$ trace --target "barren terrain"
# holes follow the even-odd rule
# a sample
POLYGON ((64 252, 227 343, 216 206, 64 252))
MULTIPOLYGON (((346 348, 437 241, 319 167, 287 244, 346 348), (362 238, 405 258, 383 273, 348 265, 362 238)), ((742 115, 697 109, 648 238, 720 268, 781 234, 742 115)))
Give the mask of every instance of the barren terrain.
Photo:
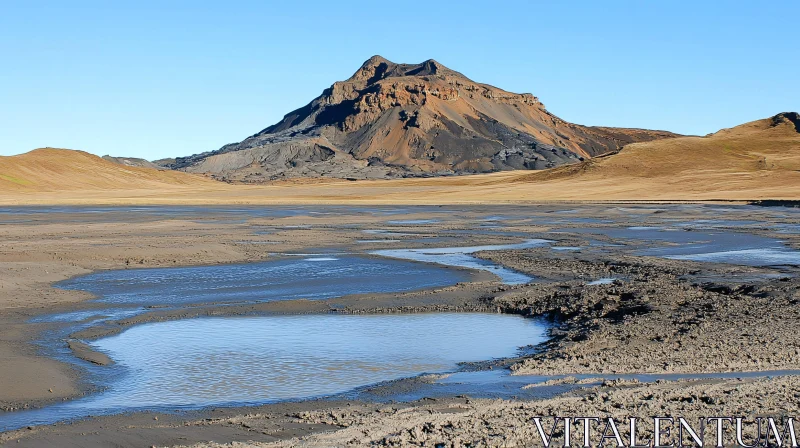
MULTIPOLYGON (((548 383, 532 383, 530 391, 542 390, 541 400, 490 400, 448 396, 407 403, 325 400, 173 414, 142 414, 100 417, 65 425, 43 426, 0 434, 0 441, 20 446, 39 446, 56 443, 62 446, 216 445, 211 442, 235 442, 242 446, 466 446, 526 446, 535 435, 532 416, 575 415, 651 416, 780 415, 796 413, 797 376, 755 377, 745 372, 791 370, 797 365, 799 341, 794 331, 799 284, 792 267, 751 267, 637 256, 625 253, 627 242, 601 237, 602 247, 581 233, 570 233, 570 227, 606 227, 602 220, 614 219, 618 226, 650 226, 709 219, 707 206, 669 207, 584 206, 574 209, 552 206, 405 210, 404 219, 431 221, 426 224, 396 225, 391 230, 405 233, 403 247, 434 247, 451 244, 498 244, 526 237, 549 237, 569 251, 546 248, 481 252, 479 256, 537 277, 537 281, 526 285, 502 285, 483 274, 453 287, 411 293, 355 296, 323 301, 288 301, 270 304, 152 312, 115 323, 121 329, 152 320, 183 319, 201 315, 293 313, 346 312, 360 313, 493 310, 552 319, 551 339, 531 355, 473 366, 477 368, 511 368, 515 373, 554 376, 548 383), (711 372, 712 378, 655 381, 615 380, 620 373, 690 373, 711 372), (714 378, 717 372, 742 372, 742 378, 714 378), (571 375, 594 374, 608 381, 573 379, 571 375), (511 215, 493 227, 485 228, 499 214, 511 215), (619 280, 590 286, 588 281, 613 277, 619 280)), ((31 342, 55 325, 25 323, 33 316, 60 311, 92 309, 88 294, 52 288, 51 282, 94 270, 202 264, 267 259, 274 253, 322 247, 361 251, 397 243, 359 243, 366 229, 381 229, 394 217, 363 211, 337 215, 251 216, 235 209, 177 210, 166 216, 151 212, 104 209, 89 213, 67 208, 58 213, 37 214, 36 209, 6 216, 1 228, 0 265, 3 377, 0 400, 7 413, 93 392, 77 367, 44 357, 31 342)), ((729 232, 741 221, 756 218, 766 224, 748 227, 748 232, 780 237, 791 247, 799 247, 796 233, 780 234, 773 230, 800 224, 795 215, 771 209, 724 207, 729 232)), ((377 397, 416 387, 414 382, 398 382, 375 392, 377 397)), ((104 336, 105 330, 74 335, 88 339, 104 336)), ((93 355, 77 347, 75 354, 86 359, 93 355)))

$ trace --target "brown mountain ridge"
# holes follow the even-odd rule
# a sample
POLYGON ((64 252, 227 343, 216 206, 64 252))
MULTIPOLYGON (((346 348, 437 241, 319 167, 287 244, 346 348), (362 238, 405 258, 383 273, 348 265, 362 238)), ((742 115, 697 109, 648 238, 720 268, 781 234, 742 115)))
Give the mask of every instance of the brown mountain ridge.
POLYGON ((582 126, 567 122, 550 113, 536 97, 530 94, 514 94, 486 84, 477 83, 433 60, 417 64, 397 64, 375 55, 365 62, 357 72, 347 80, 335 83, 309 104, 288 114, 279 122, 238 143, 227 145, 216 151, 165 161, 167 167, 188 172, 207 174, 224 181, 259 183, 282 178, 305 177, 372 178, 413 177, 524 169, 537 170, 572 163, 620 150, 625 144, 677 137, 671 132, 636 129, 582 126))

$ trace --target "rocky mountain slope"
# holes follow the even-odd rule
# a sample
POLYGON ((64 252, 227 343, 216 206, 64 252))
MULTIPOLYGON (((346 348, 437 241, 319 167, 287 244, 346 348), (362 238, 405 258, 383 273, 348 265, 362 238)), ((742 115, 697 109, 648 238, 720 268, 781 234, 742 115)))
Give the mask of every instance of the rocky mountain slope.
POLYGON ((677 137, 670 132, 633 129, 580 126, 567 122, 549 113, 538 99, 530 94, 516 94, 488 85, 475 82, 433 60, 417 64, 396 64, 376 55, 366 61, 358 71, 346 81, 335 83, 309 104, 286 115, 283 120, 238 143, 226 145, 219 150, 166 161, 168 168, 211 175, 220 180, 243 182, 258 182, 291 177, 384 178, 484 172, 517 169, 543 169, 576 162, 618 150, 628 143, 677 137))

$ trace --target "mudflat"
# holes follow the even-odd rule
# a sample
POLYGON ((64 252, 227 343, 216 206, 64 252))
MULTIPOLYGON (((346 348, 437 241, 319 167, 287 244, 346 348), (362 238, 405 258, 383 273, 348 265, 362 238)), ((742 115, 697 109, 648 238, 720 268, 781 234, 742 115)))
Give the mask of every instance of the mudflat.
POLYGON ((235 441, 269 446, 428 445, 438 443, 523 444, 535 435, 529 418, 536 415, 623 415, 665 413, 685 415, 776 415, 795 412, 800 380, 792 372, 800 358, 800 340, 793 330, 800 287, 793 261, 800 246, 800 213, 786 208, 716 205, 563 205, 559 206, 363 207, 275 207, 13 208, 0 210, 0 374, 0 403, 6 415, 97 392, 81 363, 109 364, 83 344, 143 323, 206 316, 464 311, 494 311, 548 319, 550 339, 520 356, 472 364, 469 370, 508 369, 521 378, 533 374, 550 378, 544 382, 534 379, 523 389, 539 397, 491 399, 479 386, 464 389, 470 398, 437 392, 442 377, 432 376, 374 386, 354 396, 250 407, 210 408, 178 413, 142 413, 85 419, 69 425, 37 426, 0 434, 0 443, 37 447, 58 440, 61 445, 102 446, 110 443, 208 446, 235 441), (463 272, 467 281, 448 286, 401 292, 371 293, 319 299, 153 308, 134 316, 106 320, 101 325, 84 327, 61 342, 68 356, 54 358, 35 343, 67 324, 36 319, 47 314, 113 309, 114 304, 94 302, 91 293, 54 287, 53 283, 102 270, 208 265, 277 260, 299 254, 347 253, 371 258, 376 250, 513 244, 536 238, 550 241, 545 246, 475 252, 483 261, 534 277, 532 283, 504 284, 488 270, 463 272), (651 378, 617 379, 622 375, 651 374, 651 378), (670 250, 661 255, 647 250, 655 247, 670 250), (692 373, 707 373, 705 378, 681 377, 692 373), (770 377, 755 372, 785 371, 770 377), (740 371, 739 377, 713 375, 740 371), (435 398, 421 399, 414 389, 435 398))

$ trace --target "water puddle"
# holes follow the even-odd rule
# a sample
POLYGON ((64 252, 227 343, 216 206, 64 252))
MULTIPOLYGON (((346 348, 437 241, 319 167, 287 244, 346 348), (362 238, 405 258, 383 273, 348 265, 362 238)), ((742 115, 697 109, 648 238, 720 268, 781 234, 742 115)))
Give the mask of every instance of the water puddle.
POLYGON ((740 227, 758 226, 763 224, 763 222, 751 220, 734 220, 712 219, 699 219, 689 222, 676 223, 674 226, 686 228, 707 229, 711 229, 731 227, 735 228, 740 227))
POLYGON ((800 265, 800 252, 785 246, 781 241, 771 238, 745 233, 729 231, 695 231, 666 227, 629 227, 627 228, 587 228, 559 229, 558 233, 600 234, 629 243, 634 254, 686 260, 726 263, 753 266, 800 265), (660 245, 653 245, 652 242, 660 242, 660 245))
POLYGON ((138 307, 136 308, 120 308, 80 311, 56 314, 51 314, 38 316, 30 320, 31 323, 82 322, 87 321, 99 321, 111 319, 122 319, 135 316, 146 311, 145 308, 138 307))
MULTIPOLYGON (((576 224, 595 224, 612 223, 613 221, 596 218, 586 217, 567 217, 556 220, 549 220, 541 221, 541 224, 553 225, 576 224)), ((536 220, 531 220, 535 223, 536 223, 536 220)))
POLYGON ((361 232, 376 235, 381 235, 402 236, 414 236, 417 234, 399 232, 383 229, 366 229, 361 232))
POLYGON ((587 283, 587 285, 605 285, 615 283, 613 282, 617 280, 617 278, 613 277, 610 277, 606 278, 601 278, 587 283))
MULTIPOLYGON (((454 370, 460 361, 474 361, 515 355, 517 347, 540 342, 544 332, 541 325, 513 316, 489 314, 432 314, 367 316, 332 315, 210 318, 137 325, 116 336, 91 342, 91 346, 115 359, 115 366, 98 368, 84 365, 94 383, 111 389, 95 396, 34 411, 2 415, 0 428, 53 422, 87 415, 164 406, 171 409, 229 403, 245 404, 332 394, 373 383, 431 372, 454 370), (496 325, 514 329, 504 336, 491 329, 496 325), (482 339, 463 345, 472 336, 482 339)), ((469 272, 430 264, 383 258, 322 254, 301 254, 305 259, 292 258, 258 263, 169 268, 103 271, 61 282, 58 287, 90 291, 99 297, 92 302, 122 306, 42 316, 34 321, 70 323, 40 343, 52 356, 77 363, 61 342, 70 332, 113 319, 131 317, 155 307, 169 309, 191 304, 259 302, 305 298, 324 299, 352 294, 403 291, 452 285, 470 279, 469 272)))
MULTIPOLYGON (((761 378, 800 374, 798 370, 763 371, 757 372, 731 372, 684 374, 577 374, 545 376, 541 375, 512 375, 508 370, 497 369, 481 371, 464 371, 442 376, 426 384, 424 383, 411 390, 390 397, 395 400, 408 401, 418 400, 427 397, 435 397, 465 395, 475 398, 514 399, 545 399, 577 389, 598 386, 606 380, 636 380, 642 383, 651 383, 661 380, 668 381, 714 379, 761 378), (562 382, 556 380, 567 380, 562 382)), ((364 390, 357 398, 380 400, 380 396, 372 394, 370 390, 364 390)))
POLYGON ((788 234, 800 234, 800 224, 777 224, 773 226, 777 233, 788 234))
POLYGON ((667 258, 705 262, 727 263, 743 265, 760 266, 800 265, 800 254, 795 251, 785 248, 781 247, 777 248, 748 249, 740 250, 733 250, 716 252, 675 255, 666 255, 667 258))
POLYGON ((407 220, 393 220, 387 221, 388 224, 393 225, 419 225, 439 223, 441 221, 437 219, 409 219, 407 220))
POLYGON ((543 342, 546 328, 538 321, 511 315, 480 313, 432 313, 426 314, 352 315, 321 315, 206 318, 144 324, 129 329, 118 335, 91 342, 92 347, 109 355, 117 364, 112 368, 120 372, 112 377, 107 390, 97 395, 37 410, 0 414, 0 431, 35 424, 46 424, 66 419, 144 409, 192 409, 213 405, 248 405, 337 394, 365 385, 428 373, 454 371, 459 363, 518 355, 520 347, 543 342))
POLYGON ((442 268, 437 266, 396 260, 333 254, 302 254, 306 259, 295 258, 255 263, 189 267, 156 268, 103 271, 60 282, 56 286, 64 289, 88 291, 100 297, 95 301, 105 303, 146 306, 157 305, 180 305, 202 303, 238 303, 298 299, 325 299, 353 294, 406 291, 425 288, 448 286, 470 279, 467 272, 442 268))
POLYGON ((461 247, 406 249, 390 249, 373 251, 372 254, 388 257, 430 263, 488 271, 498 276, 503 283, 510 284, 525 284, 534 279, 527 275, 475 257, 470 254, 482 251, 503 250, 522 249, 545 246, 552 241, 540 239, 531 239, 524 242, 515 244, 461 247))

